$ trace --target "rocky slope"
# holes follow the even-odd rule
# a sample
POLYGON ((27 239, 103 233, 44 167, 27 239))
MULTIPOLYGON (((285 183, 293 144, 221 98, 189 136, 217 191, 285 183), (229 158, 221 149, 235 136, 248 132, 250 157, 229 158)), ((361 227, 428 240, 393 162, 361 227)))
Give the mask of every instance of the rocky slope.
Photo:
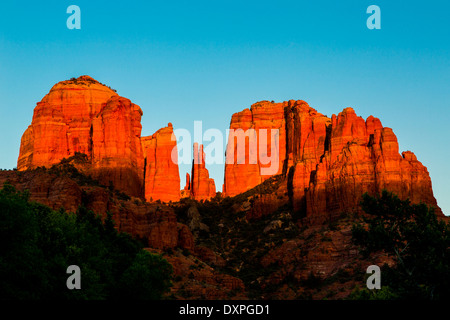
POLYGON ((200 202, 188 197, 170 205, 144 202, 139 198, 131 197, 111 187, 103 186, 97 181, 79 172, 76 168, 79 163, 88 159, 76 156, 50 168, 40 168, 24 171, 0 171, 0 185, 7 181, 19 190, 29 190, 31 199, 47 205, 56 210, 63 208, 74 212, 81 204, 104 217, 110 211, 117 229, 131 234, 142 242, 149 251, 161 254, 170 262, 174 269, 173 285, 170 296, 179 299, 346 299, 356 287, 364 287, 367 265, 393 263, 389 257, 379 254, 363 259, 359 252, 359 248, 352 243, 351 228, 359 216, 348 213, 322 224, 308 225, 295 213, 287 201, 275 209, 271 207, 262 213, 253 205, 258 198, 270 197, 286 180, 281 174, 265 180, 265 182, 235 197, 216 198, 200 202))
POLYGON ((190 220, 188 224, 181 223, 174 207, 161 203, 148 203, 136 197, 131 197, 110 186, 105 186, 75 168, 83 165, 87 158, 77 155, 49 168, 41 167, 24 171, 0 171, 0 189, 6 181, 20 191, 28 190, 30 194, 30 200, 44 204, 56 210, 64 209, 75 213, 80 206, 84 206, 98 214, 104 219, 110 213, 117 229, 130 234, 141 242, 149 251, 161 254, 171 263, 174 269, 173 285, 170 296, 176 299, 227 299, 231 298, 240 299, 246 299, 245 288, 243 281, 227 273, 217 269, 217 266, 224 266, 224 261, 212 250, 198 245, 191 229, 195 232, 200 228, 207 228, 199 219, 198 213, 190 216, 190 220))

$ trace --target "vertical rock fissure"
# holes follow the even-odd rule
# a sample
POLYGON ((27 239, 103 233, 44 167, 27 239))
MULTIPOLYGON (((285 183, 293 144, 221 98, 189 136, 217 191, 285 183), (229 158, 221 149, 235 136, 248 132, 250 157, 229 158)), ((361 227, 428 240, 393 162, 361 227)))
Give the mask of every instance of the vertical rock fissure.
POLYGON ((89 144, 88 148, 90 160, 92 161, 93 157, 93 124, 91 124, 89 134, 89 144))

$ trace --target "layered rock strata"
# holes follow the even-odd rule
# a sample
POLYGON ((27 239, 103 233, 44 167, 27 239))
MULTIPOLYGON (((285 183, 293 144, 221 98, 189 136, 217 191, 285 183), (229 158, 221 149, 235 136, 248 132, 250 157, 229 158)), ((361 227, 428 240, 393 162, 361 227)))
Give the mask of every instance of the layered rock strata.
POLYGON ((57 83, 43 99, 36 105, 31 125, 27 128, 22 137, 18 162, 18 170, 22 171, 42 166, 49 167, 78 153, 85 154, 91 163, 83 171, 107 186, 112 184, 117 189, 133 196, 144 197, 148 200, 176 201, 180 199, 178 164, 172 160, 172 152, 176 152, 176 141, 171 124, 149 137, 141 137, 141 118, 143 113, 140 107, 129 100, 120 96, 112 89, 86 75, 57 83))
POLYGON ((180 199, 180 180, 177 159, 177 146, 171 122, 167 127, 160 129, 151 136, 141 138, 144 153, 145 165, 145 198, 147 201, 160 200, 164 202, 177 201, 180 199))
MULTIPOLYGON (((300 100, 275 103, 265 101, 256 103, 252 107, 232 116, 230 128, 236 130, 241 129, 245 132, 255 128, 258 150, 251 146, 251 134, 247 134, 245 148, 245 164, 239 164, 237 155, 239 147, 236 137, 234 145, 230 142, 234 138, 231 134, 227 148, 227 163, 225 167, 225 175, 224 192, 226 196, 234 196, 248 190, 261 183, 273 175, 264 175, 260 159, 255 163, 250 162, 251 153, 256 151, 259 157, 265 153, 260 151, 261 145, 260 129, 278 129, 278 157, 272 158, 280 164, 277 173, 286 176, 287 195, 295 211, 299 211, 311 220, 322 221, 340 214, 359 210, 359 202, 363 193, 378 194, 384 189, 393 192, 403 199, 409 198, 413 203, 423 202, 436 208, 436 212, 442 215, 433 194, 429 173, 412 152, 407 151, 400 154, 397 139, 391 128, 383 127, 379 119, 371 116, 365 120, 357 115, 352 108, 346 108, 340 113, 329 118, 309 106, 306 102, 300 100)), ((271 144, 263 139, 263 147, 266 143, 269 151, 271 144)))

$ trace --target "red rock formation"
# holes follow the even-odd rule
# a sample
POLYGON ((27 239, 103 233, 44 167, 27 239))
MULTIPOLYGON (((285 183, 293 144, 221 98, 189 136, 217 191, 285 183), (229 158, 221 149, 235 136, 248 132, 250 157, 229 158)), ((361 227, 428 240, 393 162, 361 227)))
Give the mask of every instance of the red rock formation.
POLYGON ((433 195, 430 176, 426 168, 420 163, 412 152, 408 151, 400 155, 397 139, 391 128, 382 127, 380 120, 370 116, 365 122, 361 117, 357 117, 353 109, 347 107, 337 117, 333 116, 332 121, 332 127, 329 152, 325 152, 312 177, 306 197, 307 216, 312 220, 322 220, 329 216, 335 216, 343 213, 357 210, 362 193, 379 194, 384 189, 393 192, 403 199, 409 198, 413 203, 424 202, 437 208, 437 214, 442 214, 433 195))
POLYGON ((113 96, 106 103, 97 116, 92 119, 92 162, 93 172, 92 176, 107 186, 110 180, 117 189, 125 191, 131 195, 140 196, 143 191, 143 153, 140 138, 142 128, 141 123, 142 110, 128 99, 118 96, 113 96))
POLYGON ((209 248, 202 246, 199 246, 195 247, 195 255, 203 261, 208 263, 214 266, 222 267, 226 266, 226 261, 212 250, 209 248))
POLYGON ((278 288, 268 295, 267 299, 295 299, 305 295, 305 287, 300 286, 298 291, 294 292, 282 284, 294 280, 299 282, 311 279, 311 275, 317 278, 326 279, 338 278, 340 274, 346 274, 347 278, 341 278, 336 282, 331 281, 319 290, 315 288, 310 291, 312 300, 322 300, 326 295, 331 293, 334 297, 327 296, 330 300, 345 299, 354 289, 359 284, 357 274, 365 273, 367 266, 372 264, 381 265, 387 264, 392 267, 395 263, 393 258, 381 252, 366 258, 361 257, 358 247, 352 242, 352 222, 338 222, 333 231, 323 226, 311 226, 303 231, 303 237, 289 240, 269 251, 261 260, 261 268, 272 267, 275 271, 261 281, 261 287, 278 288))
POLYGON ((160 200, 164 202, 177 201, 180 199, 180 182, 177 159, 177 147, 172 125, 170 122, 167 127, 160 129, 151 136, 141 138, 144 152, 145 162, 145 197, 147 201, 151 201, 160 200))
MULTIPOLYGON (((250 109, 246 109, 241 112, 233 114, 230 125, 230 131, 226 153, 225 178, 223 192, 225 196, 233 196, 243 192, 261 183, 274 174, 263 175, 260 170, 268 166, 263 164, 258 156, 262 133, 265 137, 270 137, 270 130, 273 129, 279 130, 279 149, 278 168, 277 173, 282 173, 286 152, 286 129, 284 113, 284 109, 287 103, 271 103, 267 101, 262 101, 252 105, 250 109), (262 128, 269 131, 260 131, 262 128)), ((272 140, 267 138, 266 148, 270 154, 272 140)))
POLYGON ((186 180, 185 187, 180 191, 181 195, 181 198, 186 198, 190 197, 190 177, 189 173, 186 173, 186 180))
POLYGON ((190 185, 190 177, 189 173, 186 173, 186 184, 184 188, 184 190, 190 190, 191 186, 190 185))
POLYGON ((163 256, 173 266, 174 278, 178 278, 180 281, 174 281, 171 291, 175 298, 184 300, 187 299, 197 300, 201 299, 206 300, 225 300, 229 299, 236 300, 241 300, 248 299, 245 290, 245 286, 242 280, 232 276, 218 272, 206 263, 199 263, 198 259, 191 255, 187 257, 180 253, 176 254, 163 256))
POLYGON ((92 152, 91 133, 92 119, 97 116, 110 98, 117 95, 114 91, 87 76, 82 76, 75 80, 62 81, 53 86, 50 91, 36 106, 31 124, 23 135, 18 163, 18 169, 23 170, 40 166, 48 166, 59 162, 62 158, 70 156, 78 152, 91 156, 92 152))
MULTIPOLYGON (((369 116, 366 121, 357 116, 352 108, 346 108, 337 116, 333 115, 331 119, 319 113, 302 101, 290 101, 281 103, 262 102, 252 105, 252 108, 233 115, 230 126, 231 129, 268 128, 278 128, 280 132, 279 154, 280 166, 278 173, 286 176, 288 194, 296 211, 302 212, 312 221, 321 222, 328 218, 346 212, 358 210, 361 195, 365 192, 376 194, 386 189, 404 199, 409 197, 413 203, 423 202, 436 207, 438 214, 442 214, 433 195, 430 178, 427 169, 418 161, 413 153, 408 151, 400 155, 397 139, 391 128, 384 128, 379 119, 369 116)), ((234 146, 234 163, 231 143, 227 147, 227 163, 225 169, 224 193, 230 197, 250 189, 270 177, 262 174, 260 163, 248 164, 252 150, 246 145, 245 164, 238 164, 236 154, 238 146, 234 146)), ((269 199, 255 201, 255 205, 268 206, 269 199)))
POLYGON ((164 250, 166 249, 179 247, 183 249, 193 250, 195 245, 193 235, 187 226, 177 222, 176 216, 172 210, 169 211, 167 210, 158 210, 152 214, 148 226, 148 243, 151 248, 164 250))
POLYGON ((194 143, 194 156, 191 174, 191 181, 189 181, 189 174, 186 175, 186 185, 184 189, 186 197, 187 195, 197 200, 205 200, 215 196, 216 194, 215 183, 213 179, 209 177, 209 173, 206 168, 205 161, 205 154, 203 151, 203 145, 198 146, 198 143, 194 143))
POLYGON ((48 167, 79 152, 86 154, 93 164, 91 174, 105 184, 111 182, 119 189, 137 196, 142 195, 142 151, 140 145, 140 135, 141 129, 140 120, 142 113, 141 109, 127 99, 120 97, 111 89, 88 76, 81 77, 57 83, 35 108, 32 123, 25 132, 22 138, 18 163, 18 170, 24 170, 44 166, 48 167))
POLYGON ((82 170, 105 185, 113 184, 115 188, 130 195, 140 197, 144 196, 148 200, 176 201, 180 198, 178 164, 171 161, 172 150, 176 153, 176 141, 172 140, 173 130, 171 125, 156 132, 153 136, 141 138, 141 118, 143 113, 140 107, 134 104, 128 99, 121 97, 111 89, 88 76, 82 76, 78 78, 57 83, 35 108, 32 123, 25 132, 22 138, 17 169, 21 171, 42 166, 48 167, 78 153, 86 154, 91 164, 82 170))
MULTIPOLYGON (((227 149, 225 172, 224 195, 233 196, 243 192, 261 183, 274 174, 265 174, 261 169, 269 166, 261 163, 259 155, 256 164, 250 163, 252 153, 264 155, 263 151, 259 149, 261 138, 269 134, 260 129, 274 129, 279 130, 278 142, 279 150, 277 158, 279 162, 276 174, 286 173, 288 168, 298 161, 304 161, 308 174, 318 161, 324 150, 324 141, 327 125, 331 122, 328 118, 319 113, 302 100, 296 101, 291 101, 276 103, 264 101, 253 104, 250 109, 234 114, 231 121, 230 128, 236 130, 241 129, 248 132, 249 128, 255 130, 258 150, 249 148, 250 138, 246 138, 245 147, 245 164, 239 164, 239 140, 230 131, 229 141, 235 140, 234 146, 229 142, 227 149)), ((272 150, 271 139, 267 139, 267 150, 272 150)))
POLYGON ((42 170, 32 170, 19 174, 13 171, 0 171, 0 189, 2 188, 4 183, 7 182, 11 184, 19 191, 23 191, 28 190, 30 194, 30 200, 46 205, 55 210, 59 210, 61 208, 71 212, 76 212, 79 207, 82 203, 82 189, 71 179, 69 177, 46 173, 42 170))
MULTIPOLYGON (((277 199, 286 194, 296 210, 301 212, 312 221, 319 220, 357 209, 360 196, 367 191, 374 194, 386 189, 397 194, 402 198, 410 198, 414 204, 421 201, 437 207, 427 170, 410 151, 400 154, 396 137, 390 128, 384 128, 379 119, 370 116, 366 121, 356 115, 353 109, 347 107, 337 116, 333 115, 331 119, 319 113, 302 100, 281 103, 261 102, 253 104, 251 108, 233 115, 231 119, 229 141, 227 148, 223 192, 225 196, 234 196, 258 185, 274 175, 285 175, 287 184, 276 195, 277 199)), ((35 108, 32 123, 22 137, 18 166, 21 171, 42 166, 50 166, 77 153, 86 154, 90 165, 85 171, 107 186, 111 181, 116 188, 133 196, 144 197, 148 200, 179 201, 181 194, 199 200, 211 198, 215 195, 215 185, 205 166, 203 146, 194 145, 194 158, 191 175, 184 190, 180 194, 176 142, 171 124, 149 137, 141 137, 141 121, 142 110, 128 99, 118 96, 114 91, 88 76, 57 83, 35 108)), ((268 209, 274 196, 266 196, 255 202, 255 206, 268 209)), ((261 214, 255 209, 251 215, 257 217, 261 214)))

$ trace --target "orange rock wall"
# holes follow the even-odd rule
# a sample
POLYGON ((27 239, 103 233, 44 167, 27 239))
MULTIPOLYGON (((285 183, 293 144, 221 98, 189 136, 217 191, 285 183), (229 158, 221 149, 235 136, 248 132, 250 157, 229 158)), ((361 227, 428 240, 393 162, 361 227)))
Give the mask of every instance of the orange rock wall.
MULTIPOLYGON (((299 202, 306 203, 306 214, 312 220, 320 220, 353 211, 357 209, 363 193, 378 194, 384 189, 395 193, 402 199, 408 198, 414 203, 424 202, 437 208, 437 214, 442 215, 433 194, 431 182, 427 168, 420 163, 412 152, 407 151, 400 154, 397 139, 391 128, 382 127, 380 120, 371 116, 365 121, 356 115, 353 109, 347 107, 337 117, 333 115, 330 144, 312 175, 306 193, 299 189, 294 187, 294 205, 299 202)), ((294 169, 294 182, 296 176, 297 165, 294 169)))
POLYGON ((145 199, 148 201, 162 200, 163 202, 176 201, 180 200, 180 180, 177 161, 177 147, 172 125, 170 122, 167 127, 160 129, 150 137, 145 137, 141 138, 142 144, 144 150, 145 164, 145 199), (172 161, 172 153, 174 153, 174 158, 172 161))
POLYGON ((75 81, 69 80, 60 82, 53 86, 49 93, 38 103, 34 110, 32 123, 25 132, 22 138, 18 163, 18 170, 24 170, 41 166, 47 166, 57 163, 62 159, 73 155, 77 152, 83 153, 91 157, 92 153, 91 133, 92 121, 100 112, 110 98, 117 95, 114 91, 87 76, 82 76, 75 81))
POLYGON ((118 190, 123 190, 130 194, 137 196, 142 195, 143 189, 143 153, 140 138, 142 128, 141 123, 142 110, 128 99, 118 96, 114 96, 108 100, 98 115, 92 120, 92 161, 93 177, 98 179, 102 184, 109 185, 109 180, 118 190))
POLYGON ((240 112, 233 114, 230 125, 230 130, 236 130, 229 134, 226 154, 225 177, 223 193, 227 196, 234 196, 247 190, 261 183, 272 175, 261 175, 261 169, 268 166, 261 163, 259 155, 260 150, 260 129, 265 129, 267 138, 267 151, 271 150, 270 130, 273 129, 279 130, 279 144, 278 173, 283 173, 283 166, 286 155, 286 123, 284 113, 284 109, 290 103, 271 103, 267 101, 262 101, 252 105, 250 109, 246 109, 240 112), (243 140, 236 131, 241 129, 247 134, 245 137, 245 153, 238 152, 243 140), (250 131, 254 129, 255 135, 250 131))
MULTIPOLYGON (((317 112, 302 100, 279 103, 273 103, 265 101, 254 104, 251 108, 233 115, 229 129, 270 128, 278 128, 280 133, 279 152, 280 169, 277 174, 284 174, 287 178, 287 193, 295 210, 301 212, 312 221, 319 221, 351 211, 358 210, 361 195, 365 192, 376 194, 385 189, 395 193, 401 198, 410 198, 413 203, 424 202, 437 208, 437 212, 442 214, 433 195, 430 177, 427 170, 410 151, 404 152, 400 155, 397 139, 391 128, 383 128, 380 120, 371 116, 366 120, 357 116, 352 108, 345 108, 338 116, 333 115, 331 119, 317 112)), ((233 196, 246 191, 259 184, 269 177, 261 174, 261 164, 248 164, 248 158, 252 151, 246 146, 246 164, 238 164, 236 155, 237 145, 234 146, 234 162, 230 155, 230 142, 227 148, 227 163, 225 167, 224 192, 226 196, 233 196)))
POLYGON ((79 152, 87 155, 92 164, 85 171, 105 185, 113 184, 115 188, 132 196, 140 197, 145 196, 147 200, 176 201, 180 198, 178 164, 171 162, 171 152, 176 146, 176 141, 171 141, 173 130, 171 126, 161 129, 152 136, 141 138, 141 118, 143 113, 140 107, 129 100, 120 96, 111 89, 88 76, 81 77, 57 83, 43 99, 36 106, 31 124, 22 136, 18 165, 18 170, 32 169, 41 166, 48 167, 79 152))

